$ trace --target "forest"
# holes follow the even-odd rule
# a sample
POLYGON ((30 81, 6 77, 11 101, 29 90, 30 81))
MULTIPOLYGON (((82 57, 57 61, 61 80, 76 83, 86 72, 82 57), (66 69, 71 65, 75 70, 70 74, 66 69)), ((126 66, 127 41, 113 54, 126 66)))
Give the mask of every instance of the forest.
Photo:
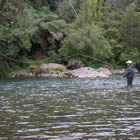
POLYGON ((124 68, 126 60, 132 60, 136 68, 140 71, 140 0, 19 0, 0 0, 0 76, 4 76, 11 72, 22 69, 25 69, 31 65, 35 64, 50 63, 68 64, 69 60, 79 60, 87 66, 95 68, 104 63, 102 62, 110 64, 114 68, 124 68))

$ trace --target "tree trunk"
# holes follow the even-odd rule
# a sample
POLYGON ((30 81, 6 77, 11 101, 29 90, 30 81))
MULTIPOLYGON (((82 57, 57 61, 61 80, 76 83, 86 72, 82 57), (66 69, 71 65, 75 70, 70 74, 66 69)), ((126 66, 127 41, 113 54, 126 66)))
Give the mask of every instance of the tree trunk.
POLYGON ((2 10, 4 5, 6 2, 6 0, 0 0, 0 10, 2 10))
POLYGON ((76 17, 77 15, 77 13, 73 5, 72 0, 69 0, 70 9, 71 7, 73 11, 73 12, 75 15, 76 17))
POLYGON ((88 20, 88 8, 87 1, 85 0, 83 0, 84 4, 85 16, 85 22, 89 21, 88 20))

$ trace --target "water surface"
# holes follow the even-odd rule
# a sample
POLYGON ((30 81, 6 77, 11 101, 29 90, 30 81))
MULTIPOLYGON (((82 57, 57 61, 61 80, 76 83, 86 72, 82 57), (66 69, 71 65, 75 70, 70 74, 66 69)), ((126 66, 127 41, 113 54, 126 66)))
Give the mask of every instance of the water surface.
POLYGON ((133 86, 128 88, 126 85, 126 79, 121 77, 120 75, 114 75, 108 78, 83 79, 34 79, 23 78, 13 79, 0 79, 0 140, 103 140, 121 139, 134 140, 140 140, 140 75, 136 75, 133 86))

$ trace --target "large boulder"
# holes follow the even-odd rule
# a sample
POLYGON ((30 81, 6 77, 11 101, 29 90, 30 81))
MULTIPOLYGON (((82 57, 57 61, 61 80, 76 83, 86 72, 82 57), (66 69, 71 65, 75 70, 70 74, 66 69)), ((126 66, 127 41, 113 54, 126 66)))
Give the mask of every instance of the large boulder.
POLYGON ((103 67, 100 67, 100 68, 96 70, 100 73, 102 73, 109 76, 110 75, 112 74, 111 70, 107 68, 103 67))
POLYGON ((67 68, 72 70, 80 68, 85 66, 85 64, 84 64, 80 61, 74 60, 72 60, 68 62, 67 67, 67 68))
POLYGON ((7 76, 13 78, 16 77, 35 77, 35 75, 31 72, 27 70, 22 70, 15 73, 13 73, 9 75, 7 76))
POLYGON ((50 63, 46 64, 42 64, 38 66, 36 65, 31 65, 29 68, 30 71, 36 73, 46 72, 53 71, 61 71, 62 72, 66 70, 67 69, 64 65, 53 63, 50 63))
POLYGON ((46 64, 42 64, 40 65, 40 69, 44 71, 61 71, 62 72, 66 70, 67 69, 64 65, 60 64, 53 63, 50 63, 46 64))
POLYGON ((84 67, 82 68, 81 68, 69 71, 69 74, 70 72, 72 76, 73 74, 73 77, 85 78, 89 78, 102 77, 108 77, 112 74, 110 70, 105 68, 96 69, 88 67, 84 67))

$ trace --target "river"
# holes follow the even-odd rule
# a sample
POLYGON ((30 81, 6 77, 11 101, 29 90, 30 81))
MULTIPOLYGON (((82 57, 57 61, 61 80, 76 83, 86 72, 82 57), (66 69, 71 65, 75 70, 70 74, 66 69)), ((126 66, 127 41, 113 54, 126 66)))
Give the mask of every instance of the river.
POLYGON ((108 78, 88 78, 60 79, 30 78, 0 79, 0 140, 125 140, 140 140, 140 76, 138 73, 135 77, 134 82, 132 87, 126 87, 126 79, 121 77, 121 75, 113 75, 108 78))

